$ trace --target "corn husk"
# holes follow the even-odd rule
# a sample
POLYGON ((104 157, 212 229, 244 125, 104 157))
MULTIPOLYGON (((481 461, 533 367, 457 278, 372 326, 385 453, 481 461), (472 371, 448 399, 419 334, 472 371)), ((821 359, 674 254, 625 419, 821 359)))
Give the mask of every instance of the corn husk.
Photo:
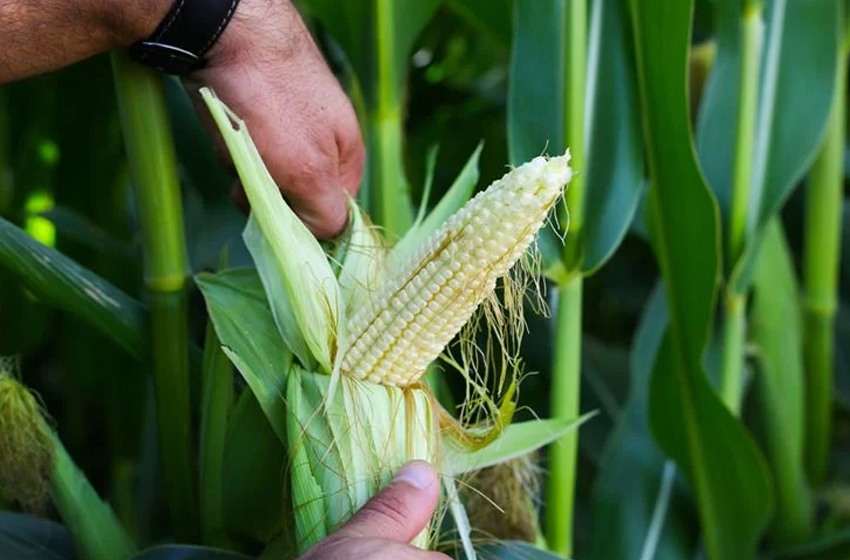
MULTIPOLYGON (((521 363, 515 354, 524 328, 521 312, 529 275, 526 253, 571 176, 568 154, 554 158, 539 158, 515 170, 464 206, 476 177, 477 151, 448 194, 429 216, 421 215, 410 232, 392 250, 362 211, 352 205, 350 225, 338 244, 326 255, 283 200, 262 163, 244 124, 207 89, 201 92, 229 148, 254 211, 245 234, 280 337, 295 359, 280 364, 276 379, 269 379, 275 367, 259 353, 255 333, 238 321, 239 298, 248 298, 238 285, 205 277, 198 279, 223 345, 253 391, 288 450, 297 543, 300 553, 335 530, 381 488, 404 463, 414 459, 428 460, 447 476, 446 497, 458 525, 468 526, 452 477, 481 466, 482 462, 496 463, 556 439, 578 424, 558 421, 533 422, 510 426, 521 363), (436 359, 465 378, 469 391, 458 415, 442 409, 419 378, 436 359), (474 329, 485 324, 491 333, 483 349, 475 342, 474 329)), ((435 544, 434 532, 427 528, 414 543, 425 549, 435 544)), ((469 556, 475 556, 466 530, 464 547, 469 556)))

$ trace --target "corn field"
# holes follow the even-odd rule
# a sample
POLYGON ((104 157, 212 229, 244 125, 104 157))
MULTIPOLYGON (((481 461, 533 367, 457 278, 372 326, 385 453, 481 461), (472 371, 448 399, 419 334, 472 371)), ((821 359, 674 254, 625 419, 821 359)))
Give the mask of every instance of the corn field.
POLYGON ((295 2, 357 111, 367 150, 366 172, 344 232, 334 239, 317 241, 282 197, 252 141, 251 128, 208 88, 199 93, 234 165, 224 165, 181 82, 135 64, 121 52, 102 55, 53 73, 0 86, 0 560, 293 560, 340 527, 411 459, 428 460, 440 474, 442 499, 433 520, 411 544, 469 560, 838 560, 850 558, 850 218, 850 200, 845 195, 850 1, 837 0, 301 0, 295 2), (247 216, 230 199, 237 178, 251 205, 247 216))

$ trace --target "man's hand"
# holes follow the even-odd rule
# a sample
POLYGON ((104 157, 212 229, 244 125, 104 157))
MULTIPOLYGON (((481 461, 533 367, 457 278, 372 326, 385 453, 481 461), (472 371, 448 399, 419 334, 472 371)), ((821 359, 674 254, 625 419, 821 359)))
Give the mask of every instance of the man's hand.
POLYGON ((190 77, 192 82, 212 87, 220 98, 245 121, 270 172, 293 208, 318 237, 334 236, 345 226, 348 212, 345 193, 355 194, 361 181, 365 153, 356 116, 349 100, 328 67, 296 10, 288 0, 242 0, 228 28, 209 54, 210 64, 190 77))
POLYGON ((428 523, 438 501, 439 485, 435 471, 427 462, 415 461, 404 466, 398 473, 392 483, 373 498, 342 528, 307 551, 299 560, 448 560, 447 556, 434 552, 425 552, 408 544, 428 523))
MULTIPOLYGON (((288 0, 242 0, 227 28, 207 56, 210 64, 187 78, 191 87, 205 85, 214 88, 218 96, 245 121, 259 150, 286 199, 317 236, 330 237, 343 229, 347 218, 346 193, 355 193, 361 180, 365 153, 356 116, 350 103, 324 61, 298 13, 288 0)), ((123 48, 150 35, 168 11, 172 0, 0 0, 0 83, 56 69, 110 49, 123 48)))

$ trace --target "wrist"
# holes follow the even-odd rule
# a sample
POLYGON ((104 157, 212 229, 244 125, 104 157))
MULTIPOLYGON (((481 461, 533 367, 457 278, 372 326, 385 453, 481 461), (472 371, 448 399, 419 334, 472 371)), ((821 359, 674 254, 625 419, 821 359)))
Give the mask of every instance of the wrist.
POLYGON ((309 34, 296 9, 288 0, 241 0, 230 22, 219 39, 207 52, 208 67, 220 67, 251 60, 255 63, 264 60, 272 60, 277 63, 290 58, 310 42, 309 34))

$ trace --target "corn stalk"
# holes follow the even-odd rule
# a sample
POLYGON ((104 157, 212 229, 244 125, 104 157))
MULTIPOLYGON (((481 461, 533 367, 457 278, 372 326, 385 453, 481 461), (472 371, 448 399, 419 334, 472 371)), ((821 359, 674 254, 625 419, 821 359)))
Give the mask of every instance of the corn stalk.
POLYGON ((847 29, 839 54, 838 77, 824 141, 821 150, 810 171, 807 189, 803 259, 804 293, 804 351, 806 379, 806 467, 810 481, 816 485, 822 485, 826 477, 830 453, 832 414, 832 390, 834 370, 834 326, 838 303, 838 283, 842 226, 844 174, 844 153, 846 141, 846 112, 848 53, 847 29))
MULTIPOLYGON (((727 236, 727 261, 730 271, 741 256, 749 235, 748 215, 751 205, 750 186, 752 182, 756 126, 759 76, 759 64, 763 31, 762 8, 746 1, 742 8, 741 46, 742 56, 732 188, 732 203, 727 236)), ((747 295, 738 291, 730 284, 725 293, 722 331, 723 345, 723 359, 720 386, 720 395, 725 405, 736 415, 740 413, 743 385, 744 344, 746 336, 746 319, 747 295)))
POLYGON ((122 55, 115 55, 113 61, 116 87, 126 148, 145 254, 145 280, 150 310, 150 355, 155 390, 160 456, 171 520, 178 538, 191 541, 197 538, 197 510, 191 434, 192 420, 190 401, 186 280, 189 269, 184 234, 181 198, 173 142, 170 131, 161 74, 135 64, 122 55))
MULTIPOLYGON (((568 270, 577 272, 561 281, 557 289, 557 302, 555 325, 555 345, 552 368, 552 385, 551 410, 554 418, 573 418, 578 417, 581 373, 583 277, 578 271, 581 266, 581 253, 584 218, 584 183, 582 175, 578 174, 572 181, 567 197, 569 216, 564 225, 569 224, 570 231, 564 249, 563 260, 568 270)), ((587 11, 586 0, 567 0, 564 15, 566 29, 565 40, 561 47, 567 81, 564 103, 564 122, 565 142, 571 151, 574 168, 581 169, 584 162, 586 65, 587 61, 587 11)), ((549 473, 545 526, 548 543, 551 550, 567 556, 572 555, 573 545, 574 511, 578 441, 578 434, 571 434, 551 446, 549 453, 549 473)))

